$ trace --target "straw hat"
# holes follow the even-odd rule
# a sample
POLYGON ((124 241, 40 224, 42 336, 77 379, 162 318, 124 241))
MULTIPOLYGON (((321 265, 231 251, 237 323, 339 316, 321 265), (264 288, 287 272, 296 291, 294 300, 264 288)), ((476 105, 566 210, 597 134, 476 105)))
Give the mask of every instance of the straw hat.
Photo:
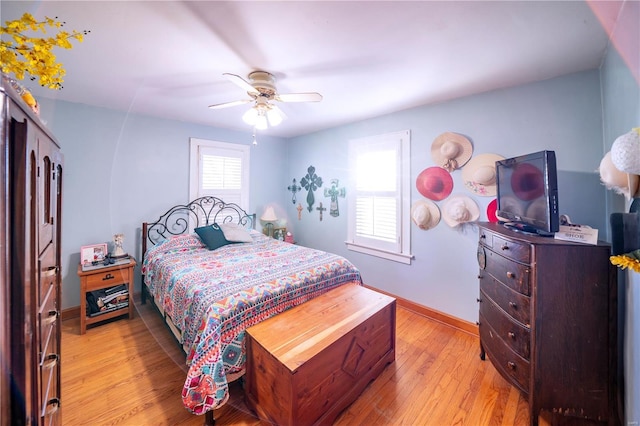
POLYGON ((638 127, 625 134, 618 137, 614 142, 611 149, 611 160, 615 167, 620 171, 636 175, 640 175, 640 127, 638 127))
POLYGON ((623 195, 628 199, 634 198, 639 195, 639 179, 638 175, 623 172, 616 168, 611 159, 611 152, 607 152, 601 161, 599 168, 600 179, 607 189, 612 190, 617 193, 623 195))
POLYGON ((416 186, 419 192, 425 197, 432 200, 437 201, 443 200, 451 194, 453 187, 453 180, 449 172, 441 167, 429 167, 421 172, 416 179, 416 186))
POLYGON ((450 172, 461 167, 468 162, 471 157, 473 150, 471 142, 462 135, 450 132, 446 132, 436 137, 431 146, 431 155, 434 162, 439 166, 450 172))
POLYGON ((452 195, 444 204, 442 210, 442 218, 449 226, 454 227, 464 223, 477 221, 480 213, 479 208, 476 202, 468 196, 464 195, 452 195))
POLYGON ((411 219, 421 230, 428 230, 436 226, 440 222, 441 216, 439 208, 433 201, 427 200, 419 200, 414 202, 411 208, 411 219))
POLYGON ((496 196, 496 171, 495 162, 505 158, 496 154, 481 154, 472 158, 462 170, 462 176, 465 187, 473 193, 480 196, 496 196))

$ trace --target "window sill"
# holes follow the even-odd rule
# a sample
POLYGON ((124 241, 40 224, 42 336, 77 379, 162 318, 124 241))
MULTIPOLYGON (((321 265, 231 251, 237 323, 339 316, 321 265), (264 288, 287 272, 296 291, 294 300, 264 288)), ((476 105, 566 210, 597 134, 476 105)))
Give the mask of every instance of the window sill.
POLYGON ((411 264, 411 260, 415 257, 413 255, 400 253, 390 252, 356 244, 349 242, 345 241, 347 249, 358 252, 386 259, 405 264, 411 264))

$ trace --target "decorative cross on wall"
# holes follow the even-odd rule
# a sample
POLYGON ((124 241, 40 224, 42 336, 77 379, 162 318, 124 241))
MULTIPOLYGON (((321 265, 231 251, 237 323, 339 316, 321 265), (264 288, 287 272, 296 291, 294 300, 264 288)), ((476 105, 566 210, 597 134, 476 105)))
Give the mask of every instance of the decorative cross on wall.
POLYGON ((320 222, 323 218, 323 211, 324 211, 328 210, 324 207, 323 206, 322 202, 320 202, 319 205, 320 206, 315 209, 319 211, 320 222))
POLYGON ((292 192, 292 202, 295 206, 296 200, 296 193, 300 191, 301 191, 302 188, 296 183, 296 179, 294 177, 293 180, 292 185, 288 186, 287 189, 292 192))
POLYGON ((322 178, 315 174, 315 166, 309 166, 307 170, 307 175, 301 179, 300 183, 308 192, 306 200, 307 200, 308 206, 307 208, 310 213, 313 209, 313 205, 315 202, 315 198, 313 192, 323 185, 322 178))
POLYGON ((329 214, 334 217, 339 217, 338 201, 338 197, 344 198, 346 195, 346 188, 338 188, 339 183, 339 179, 331 179, 331 188, 324 188, 324 196, 331 198, 329 214))
POLYGON ((298 213, 298 220, 301 220, 301 215, 303 208, 301 204, 299 202, 298 205, 296 209, 297 209, 298 213))

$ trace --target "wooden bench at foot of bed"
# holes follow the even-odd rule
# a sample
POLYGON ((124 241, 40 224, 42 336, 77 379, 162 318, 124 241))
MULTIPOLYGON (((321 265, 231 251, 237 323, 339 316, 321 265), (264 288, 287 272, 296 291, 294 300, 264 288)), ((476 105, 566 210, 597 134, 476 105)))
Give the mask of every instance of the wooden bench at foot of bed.
POLYGON ((247 354, 245 392, 247 405, 263 420, 280 425, 294 425, 331 424, 339 414, 359 396, 367 385, 381 373, 387 364, 395 361, 395 340, 396 306, 395 299, 355 284, 346 284, 263 322, 247 329, 246 342, 247 354))

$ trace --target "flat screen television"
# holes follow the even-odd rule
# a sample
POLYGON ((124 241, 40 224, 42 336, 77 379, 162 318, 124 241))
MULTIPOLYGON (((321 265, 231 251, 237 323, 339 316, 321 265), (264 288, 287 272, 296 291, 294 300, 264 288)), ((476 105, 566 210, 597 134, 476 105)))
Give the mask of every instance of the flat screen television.
POLYGON ((559 229, 558 196, 558 190, 555 151, 541 151, 495 162, 496 164, 497 206, 496 216, 505 226, 516 231, 544 236, 553 236, 559 229))

